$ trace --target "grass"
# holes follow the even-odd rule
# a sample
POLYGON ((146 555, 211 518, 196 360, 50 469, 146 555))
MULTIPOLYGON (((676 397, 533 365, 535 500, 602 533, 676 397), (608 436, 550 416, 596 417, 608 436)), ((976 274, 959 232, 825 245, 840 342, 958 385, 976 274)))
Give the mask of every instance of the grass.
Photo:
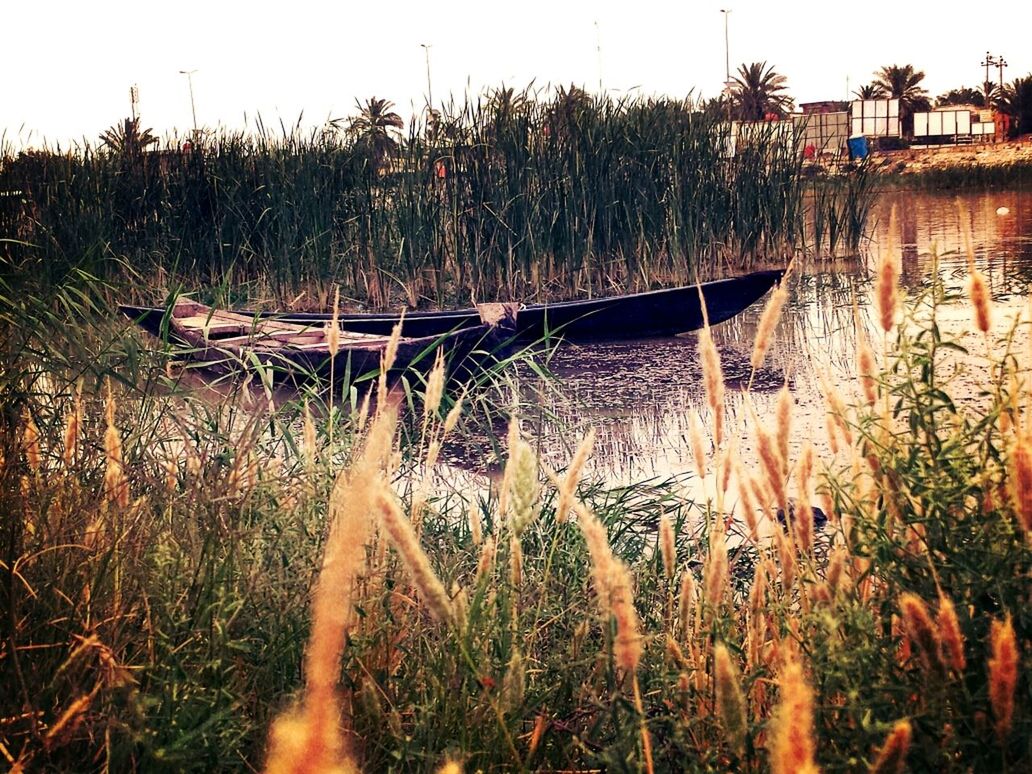
POLYGON ((0 198, 0 248, 18 275, 43 274, 57 284, 77 268, 120 285, 125 296, 152 303, 181 285, 215 302, 263 302, 326 309, 338 284, 348 304, 375 307, 468 305, 469 300, 550 299, 605 294, 726 274, 758 261, 784 265, 790 255, 814 242, 821 250, 856 251, 863 237, 872 193, 864 171, 817 208, 843 221, 843 227, 812 233, 800 153, 776 140, 777 131, 757 131, 728 158, 728 127, 681 101, 593 97, 573 88, 553 96, 500 89, 416 120, 385 161, 369 154, 364 136, 330 127, 304 135, 297 127, 214 134, 193 152, 180 152, 174 142, 155 153, 121 153, 92 145, 16 153, 11 145, 0 146, 0 191, 19 193, 0 198), (137 291, 136 275, 152 278, 137 291))
MULTIPOLYGON (((0 752, 12 768, 63 770, 423 770, 454 762, 464 769, 768 771, 1027 770, 1032 754, 1029 597, 1032 466, 1032 392, 1027 357, 1012 345, 1019 323, 1000 342, 985 338, 982 391, 967 400, 951 394, 953 342, 935 325, 943 288, 934 283, 872 340, 875 362, 856 366, 870 380, 849 399, 828 391, 830 457, 786 459, 789 413, 747 420, 763 464, 745 471, 711 426, 705 467, 726 472, 703 501, 689 502, 674 483, 608 489, 547 471, 513 421, 503 483, 491 493, 439 491, 434 475, 440 450, 484 409, 470 393, 459 414, 418 386, 408 391, 397 441, 388 399, 366 412, 350 398, 323 415, 241 389, 213 401, 167 377, 162 352, 146 352, 97 311, 107 290, 82 279, 42 296, 4 292, 4 340, 0 570, 2 574, 0 752), (788 495, 795 499, 790 529, 779 528, 773 513, 788 495), (830 517, 823 531, 814 530, 812 502, 830 517), (661 513, 672 529, 674 551, 659 537, 661 513), (556 512, 560 491, 575 508, 556 512)), ((719 361, 704 355, 710 402, 719 402, 719 361)), ((893 311, 894 274, 880 270, 879 303, 893 311)))

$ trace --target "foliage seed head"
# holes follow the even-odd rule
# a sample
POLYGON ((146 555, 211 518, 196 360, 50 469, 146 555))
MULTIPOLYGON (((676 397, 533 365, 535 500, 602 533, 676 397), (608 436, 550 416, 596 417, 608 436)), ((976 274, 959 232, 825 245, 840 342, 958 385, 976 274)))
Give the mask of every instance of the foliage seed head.
POLYGON ((1010 458, 1009 484, 1015 512, 1018 518, 1019 525, 1027 535, 1032 535, 1032 433, 1019 433, 1011 449, 1010 458))
POLYGON ((801 664, 796 658, 791 658, 785 666, 779 679, 780 701, 775 713, 770 762, 773 774, 795 774, 818 771, 814 760, 815 744, 813 733, 813 701, 812 692, 804 676, 801 664))
POLYGON ((906 720, 900 720, 894 726, 876 759, 869 769, 869 774, 902 774, 905 770, 912 734, 911 724, 906 720))
POLYGON ((786 283, 783 279, 768 301, 760 320, 754 342, 754 346, 751 357, 751 366, 754 371, 760 368, 770 344, 773 332, 779 322, 782 310, 788 298, 788 291, 786 283))
POLYGON ((968 286, 968 291, 974 314, 974 319, 976 326, 981 333, 986 334, 990 331, 992 306, 988 289, 984 275, 979 270, 973 270, 970 275, 968 286))
POLYGON ((1001 743, 1005 740, 1011 728, 1014 706, 1014 697, 1018 676, 1019 655, 1014 628, 1009 614, 1004 622, 993 620, 990 634, 991 656, 988 662, 989 674, 989 692, 991 705, 996 722, 996 731, 1001 743))
POLYGON ((886 333, 891 331, 894 324, 895 315, 898 304, 898 287, 900 271, 897 261, 889 250, 883 250, 880 255, 877 269, 876 288, 876 305, 881 327, 886 333))
POLYGON ((722 643, 717 643, 714 648, 714 661, 716 705, 721 722, 730 747, 740 758, 744 755, 747 730, 746 703, 740 684, 738 671, 735 667, 727 647, 722 643))
POLYGON ((693 409, 688 415, 689 429, 689 439, 695 471, 700 481, 704 480, 706 475, 707 461, 707 455, 702 428, 702 424, 697 411, 693 409))
POLYGON ((381 518, 381 523, 398 553, 413 583, 430 612, 437 621, 447 625, 453 623, 454 613, 449 595, 433 569, 427 556, 420 545, 418 537, 410 520, 406 518, 393 495, 383 486, 376 496, 376 506, 381 518))
POLYGON ((904 627, 910 640, 916 648, 926 670, 939 675, 943 674, 943 666, 940 656, 940 644, 938 632, 926 606, 922 599, 914 594, 907 592, 900 596, 899 602, 904 627))
POLYGON ((700 331, 698 342, 698 348, 702 365, 705 392, 708 404, 713 416, 714 430, 714 442, 717 447, 721 446, 723 440, 724 422, 724 392, 725 386, 719 353, 713 341, 710 329, 708 325, 700 331))
POLYGON ((676 552, 674 531, 668 515, 664 512, 659 519, 659 545, 665 573, 668 581, 673 579, 676 569, 676 552))
POLYGON ((960 675, 965 671, 966 665, 963 637, 956 612, 952 600, 940 593, 936 622, 942 647, 942 659, 956 674, 960 675))
POLYGON ((859 375, 864 396, 869 406, 874 406, 878 398, 877 370, 876 359, 866 332, 862 329, 858 335, 858 365, 859 375))
POLYGON ((567 520, 572 501, 576 493, 577 486, 584 466, 592 451, 595 438, 595 429, 591 428, 582 440, 574 454, 559 491, 558 503, 556 507, 556 520, 562 522, 567 520))
POLYGON ((445 379, 445 366, 443 349, 438 347, 434 365, 427 378, 427 382, 424 403, 424 416, 428 417, 438 411, 442 399, 445 379))

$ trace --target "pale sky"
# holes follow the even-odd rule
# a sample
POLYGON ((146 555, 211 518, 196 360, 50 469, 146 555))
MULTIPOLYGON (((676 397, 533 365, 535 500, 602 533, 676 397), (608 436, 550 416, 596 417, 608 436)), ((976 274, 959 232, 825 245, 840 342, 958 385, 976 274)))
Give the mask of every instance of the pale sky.
POLYGON ((2 0, 4 84, 0 93, 0 132, 13 147, 96 138, 103 130, 130 114, 129 88, 139 85, 141 122, 160 135, 188 132, 192 123, 188 80, 179 70, 196 70, 192 77, 198 124, 204 127, 244 128, 260 114, 266 125, 301 122, 307 127, 356 112, 355 100, 375 96, 392 100, 404 117, 426 103, 427 73, 424 44, 428 44, 433 101, 499 85, 577 85, 618 95, 633 87, 644 95, 717 95, 725 77, 724 7, 728 7, 731 72, 742 62, 766 61, 787 78, 790 94, 797 102, 845 98, 883 65, 910 63, 926 73, 925 85, 932 97, 954 87, 980 85, 986 49, 1007 59, 1006 82, 1032 72, 1032 2, 1020 0, 968 5, 954 13, 946 4, 879 0, 856 2, 762 2, 758 0, 671 3, 646 0, 629 2, 441 0, 434 2, 351 2, 215 0, 158 4, 137 0, 2 0))

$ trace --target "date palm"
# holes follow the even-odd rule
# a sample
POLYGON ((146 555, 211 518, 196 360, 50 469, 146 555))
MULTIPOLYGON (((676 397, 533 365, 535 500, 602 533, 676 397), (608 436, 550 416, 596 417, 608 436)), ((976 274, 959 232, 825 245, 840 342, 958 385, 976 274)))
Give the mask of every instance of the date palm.
POLYGON ((930 109, 930 103, 925 89, 920 85, 925 76, 924 72, 916 70, 911 64, 901 65, 883 66, 875 75, 875 82, 885 90, 887 97, 899 99, 899 111, 901 126, 905 135, 910 136, 913 130, 913 112, 930 109))
POLYGON ((520 92, 503 85, 490 91, 486 107, 487 123, 485 127, 485 134, 489 141, 496 144, 505 140, 522 142, 529 125, 529 113, 531 105, 527 90, 520 92))
POLYGON ((854 91, 854 96, 861 100, 884 99, 887 95, 883 86, 877 82, 873 82, 860 87, 860 88, 854 91))
POLYGON ((1016 79, 1011 83, 1005 86, 998 101, 998 106, 1001 111, 1007 113, 1012 119, 1012 135, 1019 135, 1032 133, 1032 74, 1016 79))
MULTIPOLYGON (((382 169, 385 162, 397 152, 399 145, 396 134, 404 127, 404 122, 400 115, 393 111, 394 104, 388 100, 371 97, 364 105, 357 103, 360 113, 349 120, 348 130, 355 139, 357 145, 365 151, 368 157, 371 171, 378 172, 382 169)), ((338 126, 339 118, 330 123, 338 126)))
POLYGON ((966 87, 952 89, 936 98, 936 106, 941 107, 957 105, 971 105, 984 108, 994 96, 994 89, 978 89, 966 87))
POLYGON ((742 64, 733 80, 732 101, 734 116, 740 120, 751 121, 763 120, 768 113, 782 116, 792 109, 793 101, 786 93, 787 79, 778 73, 765 62, 755 62, 748 65, 742 64))
POLYGON ((111 127, 103 132, 100 137, 102 144, 116 153, 126 156, 139 156, 147 147, 159 143, 158 139, 149 128, 140 129, 140 118, 126 118, 122 122, 111 127))

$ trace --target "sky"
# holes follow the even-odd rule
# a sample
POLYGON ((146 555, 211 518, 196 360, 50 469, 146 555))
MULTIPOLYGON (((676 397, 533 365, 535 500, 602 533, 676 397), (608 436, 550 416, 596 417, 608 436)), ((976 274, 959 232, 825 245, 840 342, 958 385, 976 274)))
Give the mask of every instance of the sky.
POLYGON ((3 0, 4 43, 0 101, 0 142, 16 148, 90 141, 130 113, 130 86, 138 86, 141 123, 160 136, 188 133, 192 126, 190 84, 198 124, 205 128, 252 129, 258 116, 265 125, 294 124, 310 127, 357 112, 356 101, 374 96, 391 100, 406 118, 423 107, 427 94, 427 53, 433 102, 505 84, 519 89, 532 82, 543 89, 572 84, 617 95, 716 96, 725 78, 725 15, 732 73, 740 63, 765 61, 787 78, 789 93, 798 102, 845 98, 885 64, 911 64, 926 73, 924 84, 932 97, 961 85, 977 87, 986 75, 981 63, 988 51, 1007 60, 1006 81, 1032 72, 1032 2, 1005 0, 954 14, 942 3, 871 0, 847 3, 745 1, 703 2, 525 0, 521 3, 457 0, 414 2, 350 2, 209 0, 205 3, 149 3, 136 0, 3 0))

